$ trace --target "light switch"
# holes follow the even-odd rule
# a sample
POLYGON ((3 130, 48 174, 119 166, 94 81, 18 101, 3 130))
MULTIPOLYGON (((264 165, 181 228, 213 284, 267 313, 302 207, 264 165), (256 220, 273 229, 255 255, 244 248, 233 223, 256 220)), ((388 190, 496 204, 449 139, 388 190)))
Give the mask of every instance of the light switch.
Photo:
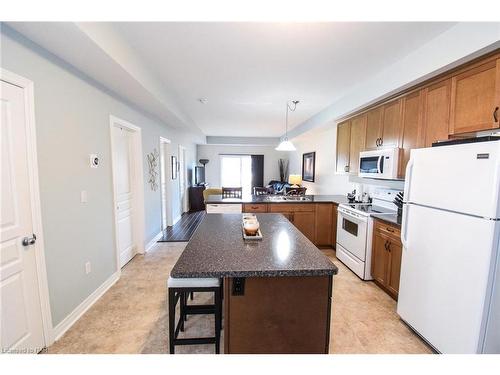
POLYGON ((86 190, 82 190, 81 193, 81 203, 87 203, 88 201, 87 191, 86 190))

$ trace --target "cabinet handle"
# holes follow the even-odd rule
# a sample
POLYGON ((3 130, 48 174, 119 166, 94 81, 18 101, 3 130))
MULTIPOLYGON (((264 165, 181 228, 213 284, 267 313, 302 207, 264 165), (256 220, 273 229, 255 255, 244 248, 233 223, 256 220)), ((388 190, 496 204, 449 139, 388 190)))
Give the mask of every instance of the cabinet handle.
POLYGON ((387 245, 387 251, 391 252, 390 245, 391 244, 388 240, 387 245))
POLYGON ((378 147, 379 146, 379 142, 380 138, 377 138, 376 141, 376 146, 378 147))
POLYGON ((394 232, 394 229, 390 228, 391 227, 386 227, 386 230, 392 233, 394 232))
POLYGON ((388 251, 388 243, 387 239, 384 245, 386 251, 387 249, 388 251))
POLYGON ((349 172, 349 166, 345 166, 344 169, 345 172, 349 172))
POLYGON ((494 122, 498 122, 498 118, 497 114, 498 114, 499 107, 497 106, 494 111, 493 113, 494 121, 494 122))
POLYGON ((382 146, 383 144, 383 138, 380 138, 380 142, 379 146, 382 146))

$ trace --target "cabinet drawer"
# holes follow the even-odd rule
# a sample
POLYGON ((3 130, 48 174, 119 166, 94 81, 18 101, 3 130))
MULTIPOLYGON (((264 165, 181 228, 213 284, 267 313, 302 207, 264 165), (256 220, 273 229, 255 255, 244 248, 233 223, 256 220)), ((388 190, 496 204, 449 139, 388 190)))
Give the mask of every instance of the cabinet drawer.
POLYGON ((261 204, 263 203, 259 204, 244 204, 243 208, 244 212, 249 213, 263 213, 267 212, 267 204, 261 204))
POLYGON ((242 211, 242 204, 207 204, 206 206, 206 210, 208 214, 217 213, 241 213, 242 211))
POLYGON ((280 203, 278 204, 270 204, 269 207, 269 212, 279 212, 277 213, 284 212, 314 212, 315 210, 315 205, 311 203, 297 204, 280 203))
POLYGON ((399 228, 382 221, 376 220, 375 223, 375 231, 387 236, 391 237, 396 240, 400 241, 401 233, 399 228))

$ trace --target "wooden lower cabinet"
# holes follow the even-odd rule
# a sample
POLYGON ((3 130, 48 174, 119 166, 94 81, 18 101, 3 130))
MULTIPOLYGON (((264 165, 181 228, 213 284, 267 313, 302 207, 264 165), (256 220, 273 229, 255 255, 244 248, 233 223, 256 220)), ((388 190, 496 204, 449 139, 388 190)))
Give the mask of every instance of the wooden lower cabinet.
POLYGON ((338 205, 336 204, 332 204, 332 227, 331 225, 332 231, 332 246, 335 250, 336 248, 337 226, 338 209, 338 205))
POLYGON ((397 300, 398 296, 400 276, 402 251, 402 245, 400 239, 400 229, 397 227, 379 220, 375 220, 374 225, 372 248, 372 256, 371 271, 374 282, 384 290, 392 297, 397 300))
POLYGON ((229 354, 289 354, 310 353, 324 354, 329 352, 332 282, 332 276, 312 276, 308 277, 295 276, 291 277, 249 277, 244 279, 243 293, 237 294, 233 292, 233 286, 234 278, 224 278, 224 353, 229 354))
POLYGON ((315 231, 316 220, 315 215, 315 204, 307 203, 302 204, 284 203, 277 204, 269 204, 268 212, 282 213, 292 223, 312 242, 316 244, 315 231))
POLYGON ((268 212, 268 204, 264 203, 258 203, 256 204, 244 204, 243 207, 243 212, 246 213, 264 213, 268 212))
POLYGON ((329 247, 333 245, 332 233, 333 225, 333 213, 332 215, 333 208, 333 204, 329 203, 316 203, 315 220, 316 223, 315 228, 315 244, 320 247, 329 247))

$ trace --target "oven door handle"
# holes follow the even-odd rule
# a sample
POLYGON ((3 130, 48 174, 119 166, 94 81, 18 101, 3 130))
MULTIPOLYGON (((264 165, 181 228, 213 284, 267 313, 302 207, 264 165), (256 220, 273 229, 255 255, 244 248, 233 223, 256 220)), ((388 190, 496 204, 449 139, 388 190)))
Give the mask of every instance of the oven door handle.
POLYGON ((343 209, 340 209, 338 210, 340 214, 346 216, 355 220, 358 222, 366 222, 367 220, 363 218, 353 215, 347 211, 343 209))
POLYGON ((383 158, 382 154, 381 156, 378 157, 377 166, 377 173, 380 174, 382 173, 381 169, 381 165, 383 158))

